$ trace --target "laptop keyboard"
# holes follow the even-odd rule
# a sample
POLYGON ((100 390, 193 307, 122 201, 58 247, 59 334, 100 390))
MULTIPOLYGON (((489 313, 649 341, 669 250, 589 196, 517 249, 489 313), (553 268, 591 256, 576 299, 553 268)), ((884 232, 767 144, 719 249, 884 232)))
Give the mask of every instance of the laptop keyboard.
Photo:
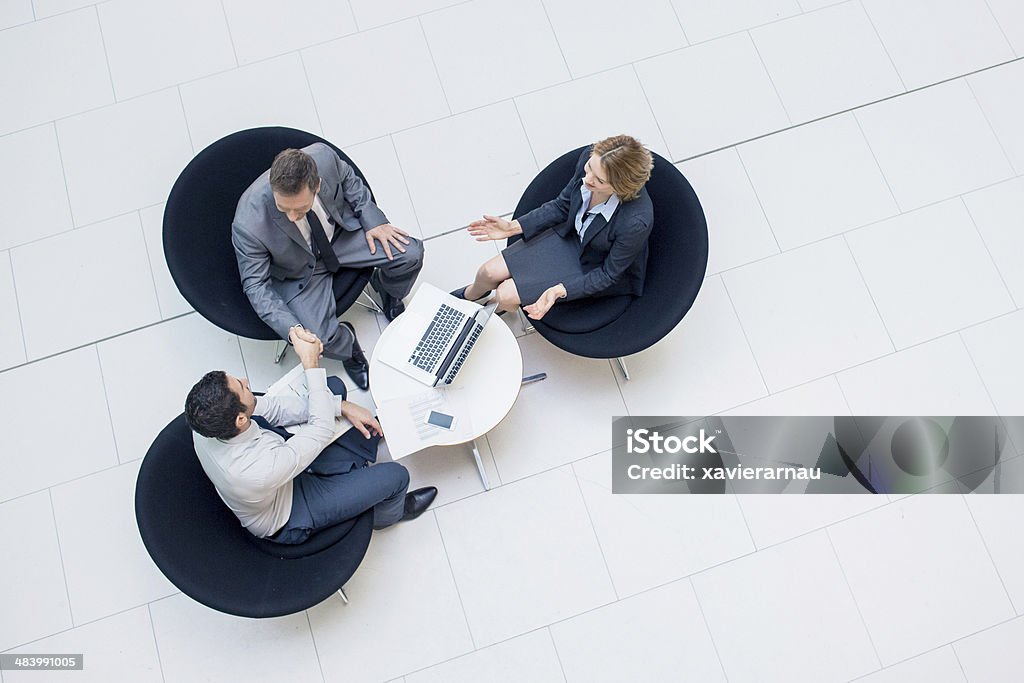
POLYGON ((464 344, 458 356, 451 365, 447 374, 444 380, 444 384, 450 384, 454 379, 483 329, 483 325, 475 324, 471 333, 464 344))
POLYGON ((409 360, 412 365, 428 372, 433 372, 441 356, 456 330, 463 325, 467 317, 464 313, 446 304, 441 304, 440 308, 421 338, 409 360))

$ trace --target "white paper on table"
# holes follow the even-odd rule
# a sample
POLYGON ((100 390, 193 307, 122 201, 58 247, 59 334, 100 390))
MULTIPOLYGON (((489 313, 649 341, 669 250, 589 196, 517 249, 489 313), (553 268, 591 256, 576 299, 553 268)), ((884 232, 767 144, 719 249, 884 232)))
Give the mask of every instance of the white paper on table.
MULTIPOLYGON (((304 399, 308 397, 308 386, 304 369, 300 363, 269 387, 264 394, 268 396, 297 396, 304 399)), ((375 408, 368 392, 360 391, 354 391, 350 389, 348 400, 363 406, 374 413, 375 408)), ((338 437, 350 429, 353 424, 343 417, 336 417, 334 438, 338 437)))
POLYGON ((396 460, 433 445, 471 440, 473 435, 471 419, 463 390, 450 388, 442 389, 432 388, 419 393, 385 400, 378 406, 378 414, 392 458, 396 460), (425 423, 426 415, 432 410, 449 414, 456 418, 452 429, 446 429, 425 423))

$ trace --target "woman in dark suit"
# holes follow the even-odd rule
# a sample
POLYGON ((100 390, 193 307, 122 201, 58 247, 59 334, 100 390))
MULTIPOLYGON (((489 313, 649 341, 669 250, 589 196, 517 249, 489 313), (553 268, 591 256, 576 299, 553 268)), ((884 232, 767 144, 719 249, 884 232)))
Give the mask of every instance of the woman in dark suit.
POLYGON ((496 290, 499 311, 513 310, 525 301, 524 309, 530 318, 539 320, 560 300, 627 294, 642 294, 646 268, 648 239, 653 223, 653 206, 645 187, 653 166, 651 153, 631 136, 619 135, 602 140, 584 150, 578 161, 573 178, 557 197, 513 221, 487 215, 469 225, 468 231, 479 241, 498 240, 521 234, 523 239, 511 245, 479 268, 473 283, 451 293, 460 298, 479 300, 496 290))

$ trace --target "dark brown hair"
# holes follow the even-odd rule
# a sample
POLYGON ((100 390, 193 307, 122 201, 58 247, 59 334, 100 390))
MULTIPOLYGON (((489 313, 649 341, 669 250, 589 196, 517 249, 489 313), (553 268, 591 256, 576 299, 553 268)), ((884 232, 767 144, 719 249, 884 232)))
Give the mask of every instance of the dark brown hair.
POLYGON ((316 193, 319 183, 319 173, 315 162, 308 154, 298 149, 285 149, 275 157, 271 167, 269 181, 273 191, 283 196, 292 196, 300 193, 303 187, 308 187, 312 192, 316 193))

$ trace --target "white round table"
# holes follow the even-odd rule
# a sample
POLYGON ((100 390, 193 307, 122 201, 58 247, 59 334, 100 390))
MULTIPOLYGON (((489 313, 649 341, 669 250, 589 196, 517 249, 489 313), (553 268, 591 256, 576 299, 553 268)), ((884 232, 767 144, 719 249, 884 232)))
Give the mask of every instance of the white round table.
MULTIPOLYGON (((475 440, 493 429, 510 411, 518 395, 523 379, 523 364, 521 351, 513 333, 501 317, 493 314, 450 388, 463 390, 464 403, 470 411, 471 438, 456 437, 450 442, 433 442, 429 445, 453 445, 472 441, 473 453, 484 487, 490 489, 475 440)), ((422 393, 427 386, 380 361, 381 350, 385 348, 403 321, 401 315, 385 328, 375 346, 370 362, 371 394, 377 406, 390 399, 422 393)), ((387 424, 382 423, 382 427, 387 434, 387 424)))

